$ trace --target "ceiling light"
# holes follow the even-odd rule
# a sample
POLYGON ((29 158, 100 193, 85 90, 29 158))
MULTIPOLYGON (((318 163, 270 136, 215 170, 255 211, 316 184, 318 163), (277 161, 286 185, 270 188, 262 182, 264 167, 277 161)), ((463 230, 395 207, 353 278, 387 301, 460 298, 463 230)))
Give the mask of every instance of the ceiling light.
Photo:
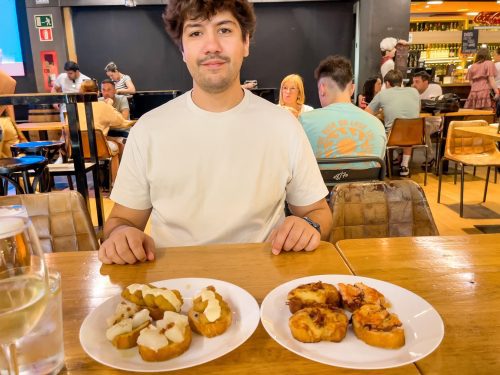
POLYGON ((469 10, 469 8, 462 8, 457 10, 459 12, 465 12, 469 10))
POLYGON ((468 16, 475 16, 479 14, 479 12, 470 12, 466 13, 468 16))
POLYGON ((432 5, 438 5, 443 3, 443 1, 427 1, 427 4, 432 5))

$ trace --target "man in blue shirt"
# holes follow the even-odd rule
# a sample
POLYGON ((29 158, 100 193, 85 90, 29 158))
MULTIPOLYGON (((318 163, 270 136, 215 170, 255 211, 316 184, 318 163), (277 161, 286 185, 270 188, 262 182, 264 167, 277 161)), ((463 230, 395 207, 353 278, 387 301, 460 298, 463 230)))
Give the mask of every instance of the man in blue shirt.
MULTIPOLYGON (((341 56, 329 56, 319 64, 315 72, 315 76, 317 80, 319 96, 322 108, 305 113, 299 117, 313 149, 316 158, 324 158, 362 156, 378 156, 383 158, 387 139, 383 124, 374 116, 352 104, 351 97, 354 91, 352 68, 349 60, 341 56)), ((358 163, 350 165, 344 165, 343 167, 355 169, 361 169, 379 166, 373 163, 358 163)))

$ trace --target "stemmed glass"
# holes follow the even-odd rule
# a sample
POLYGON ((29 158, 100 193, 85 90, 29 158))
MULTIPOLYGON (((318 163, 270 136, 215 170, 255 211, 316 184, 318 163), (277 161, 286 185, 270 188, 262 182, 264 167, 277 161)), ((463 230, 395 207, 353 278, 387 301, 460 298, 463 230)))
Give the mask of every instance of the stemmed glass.
POLYGON ((48 274, 43 254, 35 228, 28 218, 9 216, 2 216, 0 220, 0 344, 7 363, 8 374, 18 374, 19 370, 16 362, 15 347, 15 341, 26 334, 36 325, 44 310, 47 300, 48 290, 48 274))

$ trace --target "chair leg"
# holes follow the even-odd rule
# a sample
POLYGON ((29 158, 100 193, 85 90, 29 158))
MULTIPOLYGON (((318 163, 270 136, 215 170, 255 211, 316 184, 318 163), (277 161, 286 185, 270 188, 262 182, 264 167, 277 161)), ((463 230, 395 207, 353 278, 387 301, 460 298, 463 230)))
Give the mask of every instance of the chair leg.
POLYGON ((72 177, 72 175, 67 175, 67 179, 68 185, 70 190, 74 190, 73 182, 72 177))
POLYGON ((457 171, 458 163, 455 162, 454 175, 454 183, 456 186, 457 180, 457 171))
POLYGON ((436 153, 435 151, 436 159, 436 174, 439 174, 439 168, 440 154, 441 136, 441 132, 440 130, 439 135, 436 144, 436 153))
POLYGON ((464 166, 461 162, 461 178, 460 197, 460 217, 463 217, 463 204, 464 186, 464 177, 465 173, 464 170, 464 166))
POLYGON ((494 182, 496 185, 497 181, 497 173, 498 167, 495 167, 494 170, 495 171, 494 176, 494 182))
POLYGON ((475 178, 476 174, 476 166, 474 166, 473 169, 473 175, 475 178))
POLYGON ((483 200, 483 204, 486 201, 488 185, 490 172, 490 165, 489 167, 488 165, 487 170, 485 185, 483 200))
MULTIPOLYGON (((424 176, 424 186, 426 186, 427 180, 428 165, 426 161, 425 165, 424 176)), ((427 160, 428 154, 428 149, 429 148, 425 147, 425 159, 427 162, 428 158, 427 160)))
POLYGON ((439 162, 438 167, 437 165, 438 171, 438 194, 437 203, 440 203, 441 190, 442 182, 442 173, 444 158, 442 158, 439 162))
POLYGON ((24 189, 26 193, 30 194, 34 193, 32 185, 31 185, 29 176, 28 171, 24 171, 22 172, 24 187, 24 189))
POLYGON ((388 149, 387 148, 387 153, 386 155, 388 167, 388 176, 391 181, 392 178, 392 154, 393 156, 392 150, 388 149))

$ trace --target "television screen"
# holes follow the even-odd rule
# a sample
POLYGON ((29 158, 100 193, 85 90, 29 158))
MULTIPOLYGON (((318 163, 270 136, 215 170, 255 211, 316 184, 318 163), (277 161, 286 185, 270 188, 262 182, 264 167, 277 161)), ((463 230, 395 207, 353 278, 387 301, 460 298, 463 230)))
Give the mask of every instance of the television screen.
POLYGON ((0 69, 4 71, 11 76, 23 76, 25 75, 22 55, 16 7, 16 0, 1 0, 0 23, 0 69))

